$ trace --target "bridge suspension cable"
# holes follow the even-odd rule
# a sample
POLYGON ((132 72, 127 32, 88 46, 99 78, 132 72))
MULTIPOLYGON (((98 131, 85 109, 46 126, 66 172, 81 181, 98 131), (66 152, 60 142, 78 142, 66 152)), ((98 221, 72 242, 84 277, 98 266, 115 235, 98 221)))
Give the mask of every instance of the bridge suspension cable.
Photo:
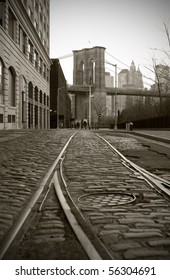
POLYGON ((73 53, 71 53, 58 57, 59 61, 61 59, 69 58, 67 57, 72 57, 73 55, 73 53))

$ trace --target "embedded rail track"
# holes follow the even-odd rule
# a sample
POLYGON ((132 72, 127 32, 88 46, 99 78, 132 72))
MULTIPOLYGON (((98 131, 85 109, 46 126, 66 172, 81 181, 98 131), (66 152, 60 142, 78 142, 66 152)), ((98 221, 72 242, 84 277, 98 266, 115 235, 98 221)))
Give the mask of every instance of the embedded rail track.
POLYGON ((104 138, 91 132, 81 131, 71 136, 46 175, 41 185, 4 239, 0 249, 0 257, 6 259, 105 259, 170 259, 170 233, 169 229, 170 219, 170 182, 150 173, 128 160, 104 138))

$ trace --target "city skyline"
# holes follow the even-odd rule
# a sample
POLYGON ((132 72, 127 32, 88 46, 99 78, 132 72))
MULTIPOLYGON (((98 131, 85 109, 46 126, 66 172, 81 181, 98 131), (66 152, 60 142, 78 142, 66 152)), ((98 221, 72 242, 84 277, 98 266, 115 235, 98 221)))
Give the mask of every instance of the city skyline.
MULTIPOLYGON (((154 77, 151 71, 147 70, 145 66, 150 67, 154 54, 158 59, 158 64, 165 58, 163 53, 154 49, 162 50, 167 48, 167 42, 165 33, 164 33, 162 20, 169 21, 169 13, 170 3, 165 0, 135 1, 133 0, 120 2, 108 0, 99 2, 95 0, 91 1, 80 1, 74 0, 70 1, 62 0, 51 0, 51 20, 50 35, 51 39, 50 46, 50 58, 58 58, 71 53, 75 49, 79 50, 83 48, 90 48, 96 46, 101 46, 106 48, 106 52, 105 59, 113 63, 117 63, 119 72, 126 67, 128 70, 133 59, 137 68, 139 66, 141 71, 144 76, 144 86, 148 87, 154 83, 154 77), (152 79, 146 79, 145 76, 152 79)), ((60 60, 67 82, 72 84, 73 59, 71 56, 60 60)), ((111 73, 114 77, 114 69, 110 66, 106 65, 106 71, 111 73)))

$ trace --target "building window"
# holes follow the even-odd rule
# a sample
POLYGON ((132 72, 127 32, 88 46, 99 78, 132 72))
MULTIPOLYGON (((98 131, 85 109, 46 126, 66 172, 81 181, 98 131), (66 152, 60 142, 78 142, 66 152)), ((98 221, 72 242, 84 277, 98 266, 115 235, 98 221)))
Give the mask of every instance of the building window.
POLYGON ((15 115, 8 115, 8 123, 15 123, 15 115))
POLYGON ((43 32, 39 31, 39 36, 42 41, 43 35, 42 37, 42 33, 43 32))
POLYGON ((15 123, 15 115, 12 115, 12 123, 15 123))
POLYGON ((44 92, 44 105, 46 105, 46 94, 44 92))
POLYGON ((46 78, 46 65, 44 63, 43 68, 43 77, 46 78))
POLYGON ((8 115, 8 123, 11 123, 12 121, 12 116, 10 115, 8 115))
POLYGON ((37 70, 38 68, 38 53, 35 49, 34 55, 35 67, 37 70))
POLYGON ((30 99, 33 99, 33 84, 30 82, 29 81, 28 88, 28 95, 30 99))
POLYGON ((15 41, 16 41, 16 19, 14 15, 10 9, 8 11, 8 33, 11 38, 15 41))
POLYGON ((47 81, 49 81, 49 69, 47 69, 47 81))
POLYGON ((26 53, 26 34, 22 29, 20 25, 19 27, 19 42, 20 48, 25 55, 26 53))
POLYGON ((38 126, 38 106, 35 106, 35 127, 37 130, 38 126))
POLYGON ((0 114, 0 123, 3 123, 3 114, 0 114))
POLYGON ((42 91, 40 89, 40 102, 42 105, 42 91))
POLYGON ((30 40, 28 42, 28 47, 29 61, 32 62, 33 62, 33 46, 30 40))
POLYGON ((0 104, 3 104, 3 65, 1 59, 0 62, 0 104))
POLYGON ((42 60, 43 59, 39 58, 39 71, 42 75, 42 60))
POLYGON ((44 23, 44 31, 46 34, 46 23, 44 23))
POLYGON ((38 101, 38 89, 36 85, 35 90, 35 101, 39 102, 38 101))
POLYGON ((14 71, 11 66, 8 71, 9 82, 8 87, 8 104, 12 106, 15 106, 15 76, 14 71))
POLYGON ((5 0, 0 0, 0 25, 3 26, 4 14, 4 6, 5 0))
POLYGON ((30 7, 28 9, 28 14, 29 14, 31 21, 33 18, 33 13, 30 7))
POLYGON ((38 24, 36 20, 34 20, 34 26, 37 31, 38 29, 38 24))

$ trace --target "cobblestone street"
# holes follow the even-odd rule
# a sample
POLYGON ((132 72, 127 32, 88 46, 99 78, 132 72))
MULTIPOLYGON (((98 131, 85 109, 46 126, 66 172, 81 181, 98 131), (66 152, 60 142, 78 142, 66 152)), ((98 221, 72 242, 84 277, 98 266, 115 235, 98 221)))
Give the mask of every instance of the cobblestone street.
POLYGON ((55 130, 33 131, 23 131, 5 132, 1 131, 0 138, 0 239, 1 241, 16 219, 18 215, 24 207, 32 195, 38 187, 42 179, 50 166, 56 158, 64 145, 73 132, 64 130, 59 132, 55 130))
POLYGON ((142 179, 136 174, 125 167, 118 156, 113 153, 97 136, 92 133, 80 132, 73 140, 67 151, 64 163, 64 172, 69 190, 75 202, 79 207, 86 218, 92 226, 94 231, 98 237, 105 245, 115 259, 170 259, 170 233, 169 229, 170 219, 170 203, 155 191, 142 179), (135 200, 132 199, 135 195, 135 200))
MULTIPOLYGON (((65 157, 63 161, 63 173, 67 186, 72 198, 87 222, 87 225, 93 233, 97 240, 102 244, 113 259, 170 259, 170 201, 166 198, 154 190, 138 173, 127 168, 122 162, 119 156, 112 151, 96 134, 91 131, 85 130, 78 130, 77 133, 70 143, 65 153, 65 157)), ((29 131, 1 132, 0 137, 0 204, 0 236, 2 243, 4 237, 39 185, 49 168, 57 157, 70 136, 76 131, 74 130, 46 130, 42 131, 29 131)), ((18 251, 16 258, 21 256, 26 258, 32 256, 36 257, 36 245, 40 253, 40 258, 43 259, 43 244, 46 243, 49 248, 54 248, 49 237, 48 232, 49 227, 52 233, 57 232, 57 236, 52 241, 59 245, 62 253, 62 246, 66 246, 66 238, 68 234, 67 228, 62 220, 63 219, 52 198, 48 202, 46 208, 45 216, 37 217, 36 227, 38 229, 34 235, 34 226, 30 230, 26 240, 27 244, 27 250, 24 254, 24 247, 20 247, 22 254, 18 251), (59 215, 54 224, 47 223, 49 212, 54 207, 53 215, 59 215), (30 240, 34 241, 34 249, 31 245, 30 240), (32 255, 28 256, 29 246, 32 255)), ((64 255, 58 253, 58 258, 65 259, 64 255)), ((134 144, 140 149, 144 149, 135 141, 134 144)), ((50 216, 52 221, 54 221, 54 216, 50 216)), ((50 255, 55 259, 56 255, 50 255)), ((128 144, 133 146, 132 142, 128 144)))

